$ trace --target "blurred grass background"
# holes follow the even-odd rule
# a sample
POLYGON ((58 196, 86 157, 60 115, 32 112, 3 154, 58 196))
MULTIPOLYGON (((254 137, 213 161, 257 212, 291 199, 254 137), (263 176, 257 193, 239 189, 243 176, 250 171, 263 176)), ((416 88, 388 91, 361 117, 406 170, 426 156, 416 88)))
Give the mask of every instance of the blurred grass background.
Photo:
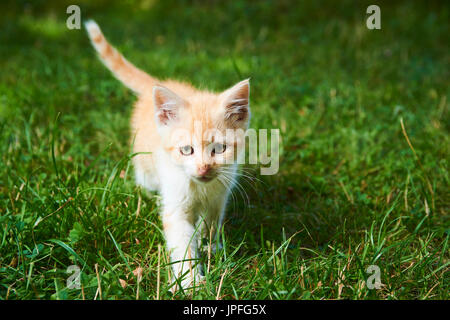
POLYGON ((252 128, 280 128, 282 139, 279 174, 263 177, 253 172, 262 183, 241 180, 251 204, 237 191, 229 206, 225 229, 225 250, 214 255, 205 285, 193 294, 168 292, 168 260, 163 252, 158 256, 158 243, 163 244, 156 199, 134 186, 129 160, 129 120, 134 96, 110 75, 94 54, 84 30, 68 30, 66 25, 68 1, 9 1, 0 3, 0 150, 0 299, 153 299, 157 298, 232 299, 447 299, 449 288, 449 168, 449 5, 444 2, 379 1, 382 30, 367 30, 366 23, 368 1, 183 1, 77 1, 83 19, 96 19, 108 39, 133 63, 157 77, 188 81, 199 87, 222 90, 243 78, 252 77, 252 128), (75 264, 82 268, 82 290, 66 288, 67 266, 75 264), (366 267, 375 264, 381 268, 382 289, 368 290, 366 267), (143 272, 141 281, 132 273, 140 268, 143 272), (95 264, 102 289, 99 294, 95 264), (225 273, 220 293, 217 284, 225 273))

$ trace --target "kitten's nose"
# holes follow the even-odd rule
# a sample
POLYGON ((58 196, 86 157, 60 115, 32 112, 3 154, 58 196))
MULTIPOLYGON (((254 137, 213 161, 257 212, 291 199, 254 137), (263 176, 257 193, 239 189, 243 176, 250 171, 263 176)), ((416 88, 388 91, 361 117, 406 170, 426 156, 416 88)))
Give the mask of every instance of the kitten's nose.
POLYGON ((197 168, 197 171, 200 176, 204 176, 210 171, 211 167, 210 165, 202 165, 197 168))

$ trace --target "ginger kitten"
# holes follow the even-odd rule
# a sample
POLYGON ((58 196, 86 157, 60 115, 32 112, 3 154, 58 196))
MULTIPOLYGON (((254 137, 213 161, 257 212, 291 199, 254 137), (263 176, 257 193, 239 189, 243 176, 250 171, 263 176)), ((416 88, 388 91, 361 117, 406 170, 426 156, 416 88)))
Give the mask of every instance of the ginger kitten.
POLYGON ((136 183, 149 190, 158 191, 162 197, 162 207, 161 214, 167 247, 170 252, 174 275, 180 279, 181 287, 186 288, 196 284, 202 277, 195 260, 199 257, 198 248, 198 241, 203 236, 208 238, 219 230, 223 221, 226 203, 237 176, 236 157, 242 156, 243 148, 239 147, 246 141, 241 139, 231 139, 226 134, 227 129, 245 131, 248 127, 250 117, 249 102, 249 80, 243 80, 221 94, 199 90, 186 83, 171 80, 161 81, 140 70, 130 63, 113 47, 108 43, 95 21, 88 21, 85 25, 92 43, 102 61, 115 77, 136 93, 138 97, 131 120, 133 152, 140 153, 133 158, 136 183))

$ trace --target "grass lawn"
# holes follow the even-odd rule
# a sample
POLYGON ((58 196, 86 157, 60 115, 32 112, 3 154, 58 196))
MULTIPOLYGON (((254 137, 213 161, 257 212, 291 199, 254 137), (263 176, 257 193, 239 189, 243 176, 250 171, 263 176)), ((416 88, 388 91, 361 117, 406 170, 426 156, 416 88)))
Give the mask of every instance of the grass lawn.
POLYGON ((285 1, 102 1, 78 1, 83 19, 93 18, 99 23, 108 39, 133 63, 157 77, 182 79, 200 87, 221 90, 244 78, 252 77, 252 128, 279 128, 282 140, 279 174, 261 177, 257 166, 247 166, 246 171, 260 180, 240 179, 246 194, 236 189, 228 208, 223 235, 224 249, 209 258, 205 254, 201 262, 210 270, 198 291, 169 293, 169 267, 158 212, 158 195, 149 194, 134 185, 129 142, 129 119, 135 98, 98 60, 84 30, 66 29, 66 7, 74 1, 13 1, 0 3, 0 214, 0 299, 448 299, 449 285, 450 196, 449 191, 449 18, 450 7, 443 2, 380 1, 382 30, 366 29, 366 8, 371 2, 337 1, 300 3, 285 1), (67 267, 72 265, 80 267, 82 289, 66 288, 67 267), (372 275, 366 271, 371 264, 380 267, 381 289, 369 289, 365 281, 372 275))

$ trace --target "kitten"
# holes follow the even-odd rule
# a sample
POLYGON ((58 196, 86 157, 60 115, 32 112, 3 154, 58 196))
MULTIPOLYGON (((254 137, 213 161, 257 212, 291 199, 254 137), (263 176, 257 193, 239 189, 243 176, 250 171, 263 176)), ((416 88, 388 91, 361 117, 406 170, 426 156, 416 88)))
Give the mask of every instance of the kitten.
POLYGON ((231 129, 243 132, 248 128, 250 118, 249 99, 249 80, 243 80, 224 92, 218 93, 197 90, 189 84, 171 80, 161 81, 140 70, 130 63, 113 47, 108 43, 95 21, 88 21, 85 25, 92 43, 106 67, 122 82, 137 94, 138 100, 135 105, 131 122, 133 151, 138 154, 133 159, 136 183, 149 190, 158 191, 162 197, 162 209, 161 216, 167 245, 173 264, 174 276, 178 278, 183 288, 189 287, 201 280, 202 276, 198 266, 193 264, 199 256, 198 249, 198 241, 203 236, 208 238, 221 228, 228 197, 238 175, 236 160, 242 156, 244 139, 230 139, 225 130, 231 129))

